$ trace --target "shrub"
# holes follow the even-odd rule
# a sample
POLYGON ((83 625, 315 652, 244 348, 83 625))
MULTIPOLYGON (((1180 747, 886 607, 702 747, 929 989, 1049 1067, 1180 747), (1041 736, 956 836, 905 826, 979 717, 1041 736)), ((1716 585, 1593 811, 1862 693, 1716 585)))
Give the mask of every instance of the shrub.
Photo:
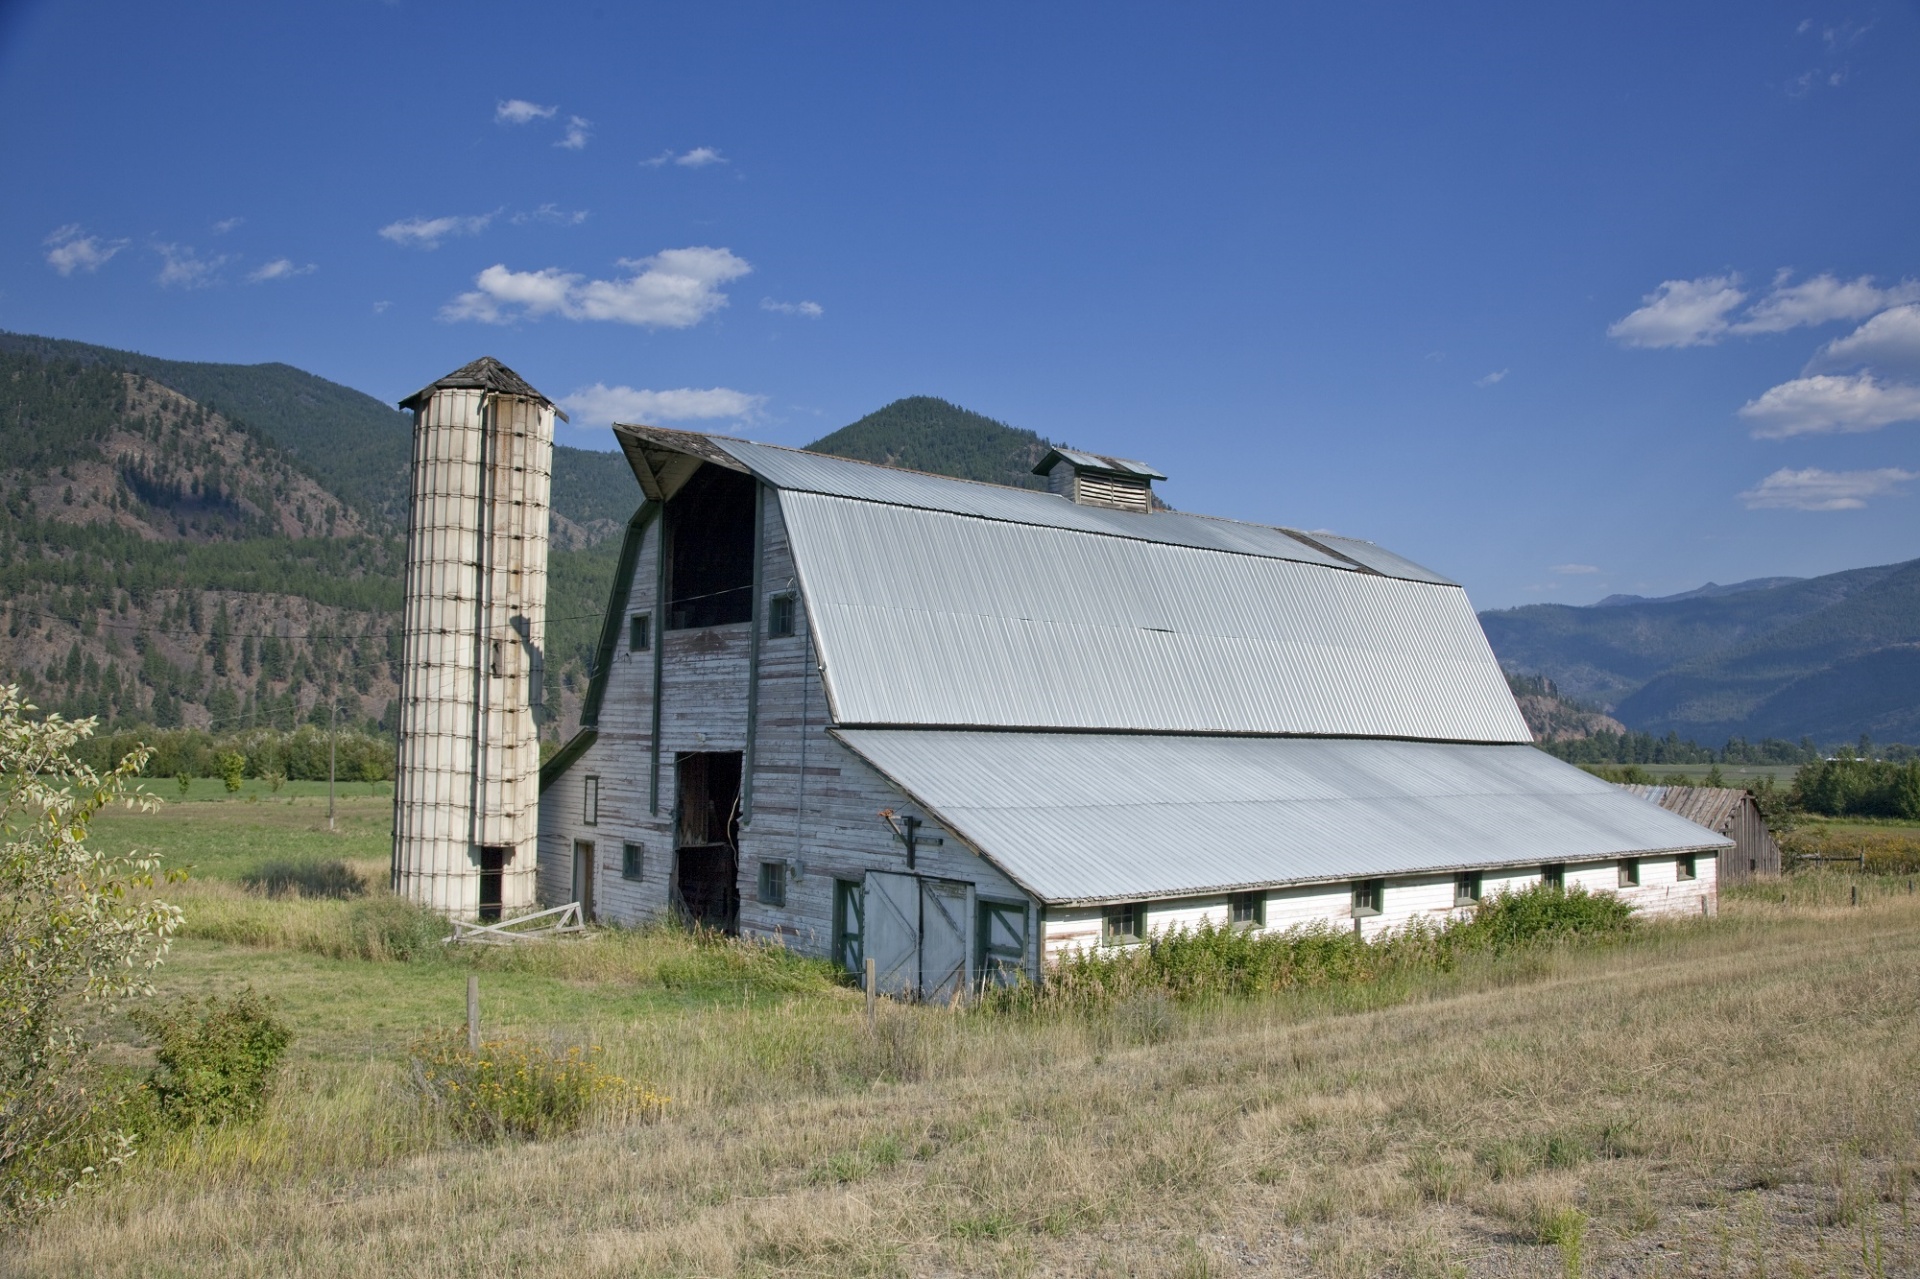
POLYGON ((364 895, 367 888, 366 881, 342 859, 275 859, 264 862, 243 877, 242 883, 273 898, 292 895, 319 898, 342 899, 364 895))
POLYGON ((114 1006, 122 1000, 151 993, 150 976, 180 924, 179 909, 150 896, 160 859, 135 852, 105 853, 86 840, 94 815, 118 801, 145 805, 145 799, 124 790, 146 761, 145 751, 136 748, 112 768, 98 771, 79 761, 77 747, 92 731, 91 720, 75 724, 53 714, 36 721, 14 686, 0 686, 0 1227, 18 1224, 73 1194, 132 1153, 131 1137, 116 1121, 113 1093, 88 1077, 84 1004, 114 1006))
POLYGON ((236 793, 240 790, 246 767, 246 756, 237 752, 228 752, 218 755, 217 764, 227 793, 236 793))
POLYGON ((264 1104, 292 1033, 267 1002, 249 987, 227 999, 210 996, 204 1002, 186 999, 135 1011, 131 1020, 155 1041, 158 1066, 148 1084, 160 1117, 175 1126, 218 1125, 255 1116, 264 1104))
POLYGON ((348 917, 348 935, 351 954, 363 959, 411 961, 441 954, 450 926, 441 916, 404 898, 383 894, 368 897, 354 904, 348 917))
POLYGON ((1450 927, 1447 941, 1463 949, 1487 949, 1499 954, 1523 946, 1624 933, 1632 926, 1632 907, 1611 894, 1594 894, 1577 887, 1565 891, 1546 885, 1538 885, 1523 891, 1498 895, 1483 901, 1470 921, 1450 927))
POLYGON ((476 1053, 461 1034, 432 1036, 415 1043, 410 1052, 412 1082, 423 1100, 465 1137, 487 1141, 513 1137, 535 1139, 577 1130, 595 1111, 613 1111, 634 1117, 652 1117, 664 1108, 667 1098, 602 1068, 599 1047, 548 1047, 519 1037, 483 1041, 476 1053))

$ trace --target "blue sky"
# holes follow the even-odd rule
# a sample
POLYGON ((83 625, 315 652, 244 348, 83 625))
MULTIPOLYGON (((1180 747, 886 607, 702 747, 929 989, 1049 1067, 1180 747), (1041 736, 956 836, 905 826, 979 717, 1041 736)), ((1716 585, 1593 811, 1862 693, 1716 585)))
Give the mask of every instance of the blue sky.
POLYGON ((576 412, 562 442, 608 448, 607 415, 802 444, 904 394, 933 394, 1074 445, 1151 460, 1178 508, 1366 536, 1460 578, 1482 608, 1824 571, 1920 556, 1920 7, 1912 3, 1551 6, 789 5, 106 4, 0 3, 0 143, 12 181, 0 209, 0 326, 189 359, 288 362, 392 401, 478 353, 496 354, 576 412))

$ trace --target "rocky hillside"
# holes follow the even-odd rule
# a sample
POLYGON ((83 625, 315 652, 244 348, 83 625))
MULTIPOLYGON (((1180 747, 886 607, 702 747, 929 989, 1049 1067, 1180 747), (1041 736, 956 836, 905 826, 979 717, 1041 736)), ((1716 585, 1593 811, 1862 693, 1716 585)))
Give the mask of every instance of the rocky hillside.
POLYGON ((1626 730, 1622 724, 1595 707, 1563 696, 1552 680, 1540 675, 1522 675, 1509 673, 1507 678, 1517 704, 1536 742, 1560 742, 1586 739, 1601 733, 1625 734, 1626 730))

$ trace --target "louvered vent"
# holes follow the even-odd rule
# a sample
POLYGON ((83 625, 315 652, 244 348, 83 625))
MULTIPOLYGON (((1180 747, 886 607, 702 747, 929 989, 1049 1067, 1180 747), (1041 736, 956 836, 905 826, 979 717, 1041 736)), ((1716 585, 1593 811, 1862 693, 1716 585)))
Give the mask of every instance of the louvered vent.
POLYGON ((1034 473, 1047 477, 1049 491, 1082 505, 1145 514, 1153 510, 1152 480, 1166 477, 1150 466, 1133 460, 1082 453, 1076 450, 1055 448, 1034 469, 1034 473))

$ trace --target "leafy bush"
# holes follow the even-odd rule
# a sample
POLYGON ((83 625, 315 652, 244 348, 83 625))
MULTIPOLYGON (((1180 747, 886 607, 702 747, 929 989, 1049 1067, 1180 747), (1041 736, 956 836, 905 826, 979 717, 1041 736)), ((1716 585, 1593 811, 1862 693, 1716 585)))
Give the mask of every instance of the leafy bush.
POLYGON ((246 767, 246 757, 238 752, 229 751, 220 754, 217 758, 216 762, 227 793, 236 793, 240 790, 246 767))
POLYGON ((350 954, 363 959, 411 961, 440 955, 449 930, 448 922, 436 913, 401 897, 382 894, 368 897, 354 904, 348 918, 350 954))
POLYGON ((1547 885, 1538 885, 1524 891, 1493 896, 1482 903, 1470 920, 1451 926, 1445 939, 1454 946, 1466 950, 1484 949, 1501 954, 1522 946, 1623 933, 1632 926, 1632 907, 1609 893, 1592 894, 1578 887, 1564 891, 1547 885))
POLYGON ((184 999, 134 1012, 131 1020, 155 1041, 159 1066, 148 1083, 160 1117, 176 1126, 218 1125, 255 1116, 264 1104, 292 1034, 267 1001, 248 987, 228 999, 210 996, 204 1002, 184 999))
POLYGON ((0 1138, 0 1227, 20 1223, 71 1195, 131 1153, 131 1138, 113 1115, 114 1096, 88 1076, 84 1004, 113 1006, 122 1000, 151 993, 150 976, 180 924, 179 909, 151 896, 160 859, 135 852, 106 853, 86 841, 94 815, 118 801, 144 805, 144 797, 126 797, 126 786, 146 762, 145 752, 136 748, 111 769, 96 770, 78 761, 77 747, 92 731, 91 722, 71 723, 54 714, 36 721, 14 686, 0 686, 0 1138))
POLYGON ((265 862, 241 878, 245 885, 270 897, 293 896, 340 899, 362 896, 367 890, 366 881, 342 859, 309 858, 305 859, 275 859, 265 862))
POLYGON ((1804 766, 1797 772, 1792 789, 1792 801, 1807 811, 1832 816, 1860 816, 1920 819, 1920 759, 1901 762, 1858 759, 1847 749, 1836 758, 1817 761, 1804 766))
POLYGON ((518 1037, 483 1041, 475 1053, 461 1034, 433 1036, 416 1043, 410 1051, 412 1080, 422 1099, 464 1136, 482 1141, 514 1137, 536 1139, 576 1130, 596 1111, 615 1111, 631 1117, 654 1117, 669 1099, 602 1068, 599 1047, 546 1046, 518 1037))

